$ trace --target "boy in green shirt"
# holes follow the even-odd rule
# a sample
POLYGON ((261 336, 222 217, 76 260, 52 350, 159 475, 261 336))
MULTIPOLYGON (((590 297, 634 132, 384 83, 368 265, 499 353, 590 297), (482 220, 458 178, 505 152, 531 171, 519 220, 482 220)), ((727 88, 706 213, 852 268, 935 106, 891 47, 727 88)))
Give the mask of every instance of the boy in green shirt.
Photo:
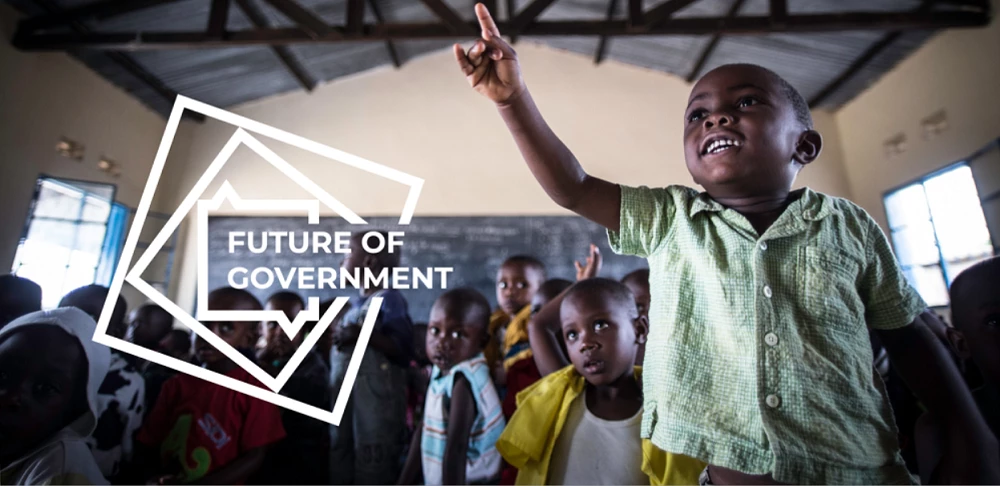
POLYGON ((925 304, 903 278, 883 233, 863 209, 845 200, 805 190, 790 190, 799 170, 819 157, 823 138, 813 129, 808 107, 794 88, 770 70, 750 65, 726 65, 705 75, 694 87, 685 116, 684 142, 687 167, 703 193, 679 185, 656 189, 620 186, 588 175, 543 120, 522 79, 515 51, 503 40, 486 8, 476 5, 483 36, 468 52, 455 45, 456 60, 472 86, 495 103, 536 179, 556 203, 606 227, 614 251, 648 258, 650 268, 651 326, 645 359, 643 436, 665 451, 687 455, 710 463, 705 480, 714 484, 809 483, 896 483, 912 481, 899 454, 895 428, 882 383, 874 377, 867 327, 877 331, 900 374, 928 408, 950 418, 953 470, 964 471, 964 483, 996 483, 1000 478, 996 460, 998 448, 946 352, 922 322, 925 304))

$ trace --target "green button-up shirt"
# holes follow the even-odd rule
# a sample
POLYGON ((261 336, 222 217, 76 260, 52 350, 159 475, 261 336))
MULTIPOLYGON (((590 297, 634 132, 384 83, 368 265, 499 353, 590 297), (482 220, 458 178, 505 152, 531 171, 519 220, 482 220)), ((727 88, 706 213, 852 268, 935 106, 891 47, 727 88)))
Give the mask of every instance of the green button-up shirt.
POLYGON ((821 483, 906 483, 911 481, 899 452, 894 421, 882 382, 873 368, 868 329, 893 329, 909 325, 926 306, 902 275, 882 231, 865 211, 849 201, 805 190, 761 236, 742 215, 717 203, 706 194, 684 187, 653 188, 622 187, 620 232, 608 231, 613 251, 648 258, 650 270, 650 333, 645 356, 643 436, 666 451, 688 455, 718 466, 755 474, 772 473, 777 481, 800 484, 821 483))

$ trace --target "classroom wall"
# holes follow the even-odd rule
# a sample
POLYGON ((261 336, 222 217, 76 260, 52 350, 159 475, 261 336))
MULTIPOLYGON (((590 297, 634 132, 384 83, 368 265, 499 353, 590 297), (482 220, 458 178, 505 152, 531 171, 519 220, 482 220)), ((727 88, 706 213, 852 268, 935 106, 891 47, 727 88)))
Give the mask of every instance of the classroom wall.
MULTIPOLYGON (((0 228, 0 274, 11 268, 32 197, 36 179, 42 174, 51 176, 113 184, 117 186, 116 200, 132 208, 137 206, 165 125, 165 120, 128 94, 108 82, 71 57, 61 53, 26 53, 15 50, 7 40, 12 36, 18 15, 9 5, 0 4, 0 31, 4 35, 0 47, 0 105, 0 228), (63 136, 81 142, 86 148, 84 159, 80 162, 59 156, 55 150, 56 143, 63 136), (97 161, 102 155, 121 163, 121 176, 114 177, 96 168, 97 161)), ((133 307, 145 300, 130 292, 125 295, 133 307)))
MULTIPOLYGON (((967 157, 978 151, 1000 135, 1000 105, 995 98, 1000 75, 1000 22, 994 20, 989 27, 980 29, 950 30, 938 34, 867 90, 839 110, 835 116, 842 143, 843 156, 852 196, 886 229, 885 213, 882 198, 885 192, 967 157), (945 132, 926 140, 922 138, 920 121, 942 109, 946 111, 949 127, 945 132), (905 134, 907 147, 903 154, 890 158, 885 155, 883 142, 901 132, 905 134)), ((1000 189, 998 172, 993 170, 988 180, 979 181, 979 185, 1000 189)), ((1000 1, 993 0, 993 12, 1000 8, 1000 1)), ((1000 220, 994 217, 993 225, 1000 229, 1000 220)))
MULTIPOLYGON (((425 183, 417 208, 417 215, 536 215, 567 214, 547 197, 531 175, 493 105, 470 88, 456 66, 452 52, 445 50, 406 63, 401 69, 383 68, 323 85, 311 93, 298 92, 274 97, 232 109, 236 113, 423 178, 425 183)), ((612 62, 595 66, 589 57, 520 42, 517 49, 529 87, 547 120, 591 174, 618 182, 637 185, 693 184, 684 164, 681 141, 682 121, 690 86, 675 76, 612 62)), ((397 215, 406 196, 405 188, 278 143, 268 146, 361 215, 397 215)), ((240 149, 218 179, 228 179, 244 198, 302 198, 299 188, 263 163, 248 150, 240 149)), ((187 167, 168 171, 168 191, 182 198, 232 134, 233 127, 212 121, 195 128, 187 167)), ((821 159, 803 171, 797 183, 841 196, 850 195, 841 163, 836 122, 829 113, 816 112, 816 124, 825 134, 827 146, 821 159)), ((192 305, 194 256, 193 251, 180 257, 178 279, 172 293, 183 307, 192 305)))

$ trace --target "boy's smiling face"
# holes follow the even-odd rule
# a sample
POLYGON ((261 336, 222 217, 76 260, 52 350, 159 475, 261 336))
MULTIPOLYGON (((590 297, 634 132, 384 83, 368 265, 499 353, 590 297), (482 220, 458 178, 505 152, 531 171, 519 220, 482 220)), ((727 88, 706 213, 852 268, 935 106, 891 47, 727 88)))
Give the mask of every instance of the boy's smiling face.
POLYGON ((745 197, 788 192, 801 166, 812 162, 819 154, 822 142, 820 135, 806 126, 798 119, 790 98, 775 75, 759 67, 750 65, 728 65, 716 69, 705 75, 693 88, 685 115, 684 143, 686 164, 696 183, 701 184, 712 197, 745 197))
POLYGON ((4 466, 69 424, 86 411, 86 390, 88 366, 84 352, 78 341, 57 326, 39 325, 27 327, 9 334, 0 344, 0 460, 4 466))
POLYGON ((644 341, 646 333, 646 318, 638 316, 634 309, 629 308, 632 302, 614 298, 605 292, 581 292, 566 296, 560 310, 562 330, 570 360, 577 371, 592 385, 599 386, 611 384, 627 374, 632 374, 638 344, 644 341))

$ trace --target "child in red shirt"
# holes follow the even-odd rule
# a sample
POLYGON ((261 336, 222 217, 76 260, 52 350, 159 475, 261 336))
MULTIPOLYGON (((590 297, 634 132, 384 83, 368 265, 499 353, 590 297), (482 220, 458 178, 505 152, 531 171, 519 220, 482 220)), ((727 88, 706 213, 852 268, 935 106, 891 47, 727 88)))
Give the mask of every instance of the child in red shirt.
MULTIPOLYGON (((265 455, 265 447, 286 437, 280 414, 276 406, 221 386, 184 374, 179 374, 165 382, 156 403, 136 437, 138 443, 159 452, 156 473, 150 480, 160 484, 198 482, 210 484, 241 484, 259 468, 265 455)), ((252 376, 202 339, 196 338, 195 346, 198 359, 208 369, 251 384, 261 386, 252 376)), ((210 293, 208 307, 212 310, 262 310, 261 304, 248 292, 231 288, 220 288, 210 293)), ((228 344, 238 349, 251 347, 251 329, 259 323, 237 322, 209 322, 204 324, 228 344)))

